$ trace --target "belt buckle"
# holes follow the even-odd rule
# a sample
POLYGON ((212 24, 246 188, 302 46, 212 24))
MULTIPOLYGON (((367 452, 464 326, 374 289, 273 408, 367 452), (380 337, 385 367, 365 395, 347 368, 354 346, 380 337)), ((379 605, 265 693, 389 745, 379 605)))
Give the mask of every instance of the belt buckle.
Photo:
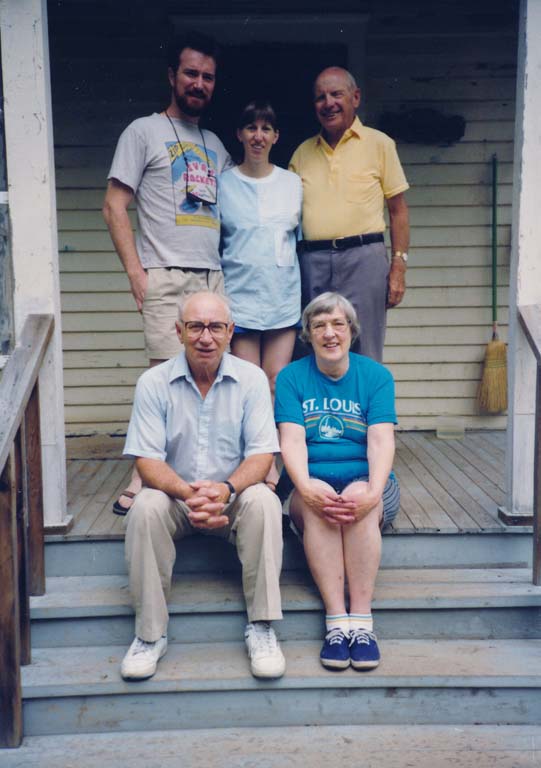
POLYGON ((331 240, 332 245, 333 249, 340 250, 341 250, 341 248, 338 244, 339 241, 342 241, 346 239, 345 237, 339 237, 331 240))

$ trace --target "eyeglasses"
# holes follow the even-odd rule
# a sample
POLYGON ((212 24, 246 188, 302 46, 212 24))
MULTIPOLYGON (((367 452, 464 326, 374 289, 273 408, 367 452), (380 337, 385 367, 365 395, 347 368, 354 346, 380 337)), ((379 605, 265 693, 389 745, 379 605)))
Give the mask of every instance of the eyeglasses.
POLYGON ((229 327, 229 323, 215 321, 206 324, 198 321, 187 321, 182 323, 187 333, 190 338, 197 338, 201 336, 206 329, 208 329, 213 338, 218 339, 225 337, 229 327))
POLYGON ((335 319, 337 320, 323 321, 316 321, 310 325, 310 331, 316 335, 321 335, 325 333, 328 326, 330 326, 333 331, 339 334, 344 333, 351 323, 347 320, 335 319))

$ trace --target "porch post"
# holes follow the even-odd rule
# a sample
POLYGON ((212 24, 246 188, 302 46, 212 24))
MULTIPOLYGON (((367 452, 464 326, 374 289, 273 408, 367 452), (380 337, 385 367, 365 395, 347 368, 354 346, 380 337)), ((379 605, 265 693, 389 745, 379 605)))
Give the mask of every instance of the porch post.
POLYGON ((537 0, 521 0, 519 30, 513 195, 512 242, 511 256, 509 349, 508 353, 509 375, 509 413, 506 462, 507 482, 506 516, 512 521, 512 516, 522 517, 532 515, 533 505, 534 422, 536 383, 536 362, 518 320, 517 305, 541 303, 541 217, 539 213, 539 180, 541 176, 541 132, 539 119, 541 114, 541 45, 541 3, 537 0))
POLYGON ((46 528, 63 530, 69 522, 66 516, 66 472, 59 274, 54 162, 47 18, 47 0, 0 0, 0 25, 5 117, 6 150, 13 267, 15 342, 19 341, 26 316, 31 313, 54 314, 54 332, 45 357, 40 377, 42 458, 44 490, 44 516, 46 528))

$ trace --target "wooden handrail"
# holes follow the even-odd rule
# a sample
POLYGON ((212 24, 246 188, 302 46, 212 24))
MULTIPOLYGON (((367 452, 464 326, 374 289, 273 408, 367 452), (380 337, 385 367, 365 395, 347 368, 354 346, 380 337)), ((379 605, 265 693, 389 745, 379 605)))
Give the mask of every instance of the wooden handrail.
POLYGON ((537 367, 535 416, 534 463, 533 525, 533 585, 541 586, 541 304, 523 305, 518 307, 519 319, 529 344, 536 359, 537 367))
POLYGON ((26 319, 20 342, 6 364, 0 382, 0 656, 0 747, 18 747, 22 740, 22 703, 20 665, 30 663, 30 626, 29 595, 44 593, 43 502, 38 376, 53 330, 53 315, 31 315, 26 319))

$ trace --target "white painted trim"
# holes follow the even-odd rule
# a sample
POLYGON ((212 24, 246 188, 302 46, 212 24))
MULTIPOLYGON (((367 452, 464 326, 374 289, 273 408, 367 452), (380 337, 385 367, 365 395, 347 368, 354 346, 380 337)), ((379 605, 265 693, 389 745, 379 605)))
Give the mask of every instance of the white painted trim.
POLYGON ((541 81, 539 74, 541 67, 541 2, 537 0, 522 0, 520 9, 517 72, 517 86, 513 196, 512 240, 510 273, 509 346, 509 413, 507 447, 507 491, 506 507, 510 513, 531 514, 533 507, 533 462, 536 364, 534 356, 518 321, 517 305, 541 303, 541 219, 538 208, 539 178, 541 174, 541 135, 539 131, 539 116, 541 112, 541 81))
POLYGON ((50 313, 54 315, 55 326, 40 376, 41 428, 43 464, 45 526, 60 526, 66 523, 66 474, 60 301, 55 179, 46 0, 0 0, 0 26, 3 73, 8 190, 11 225, 14 295, 15 341, 19 339, 26 316, 31 313, 50 313))

